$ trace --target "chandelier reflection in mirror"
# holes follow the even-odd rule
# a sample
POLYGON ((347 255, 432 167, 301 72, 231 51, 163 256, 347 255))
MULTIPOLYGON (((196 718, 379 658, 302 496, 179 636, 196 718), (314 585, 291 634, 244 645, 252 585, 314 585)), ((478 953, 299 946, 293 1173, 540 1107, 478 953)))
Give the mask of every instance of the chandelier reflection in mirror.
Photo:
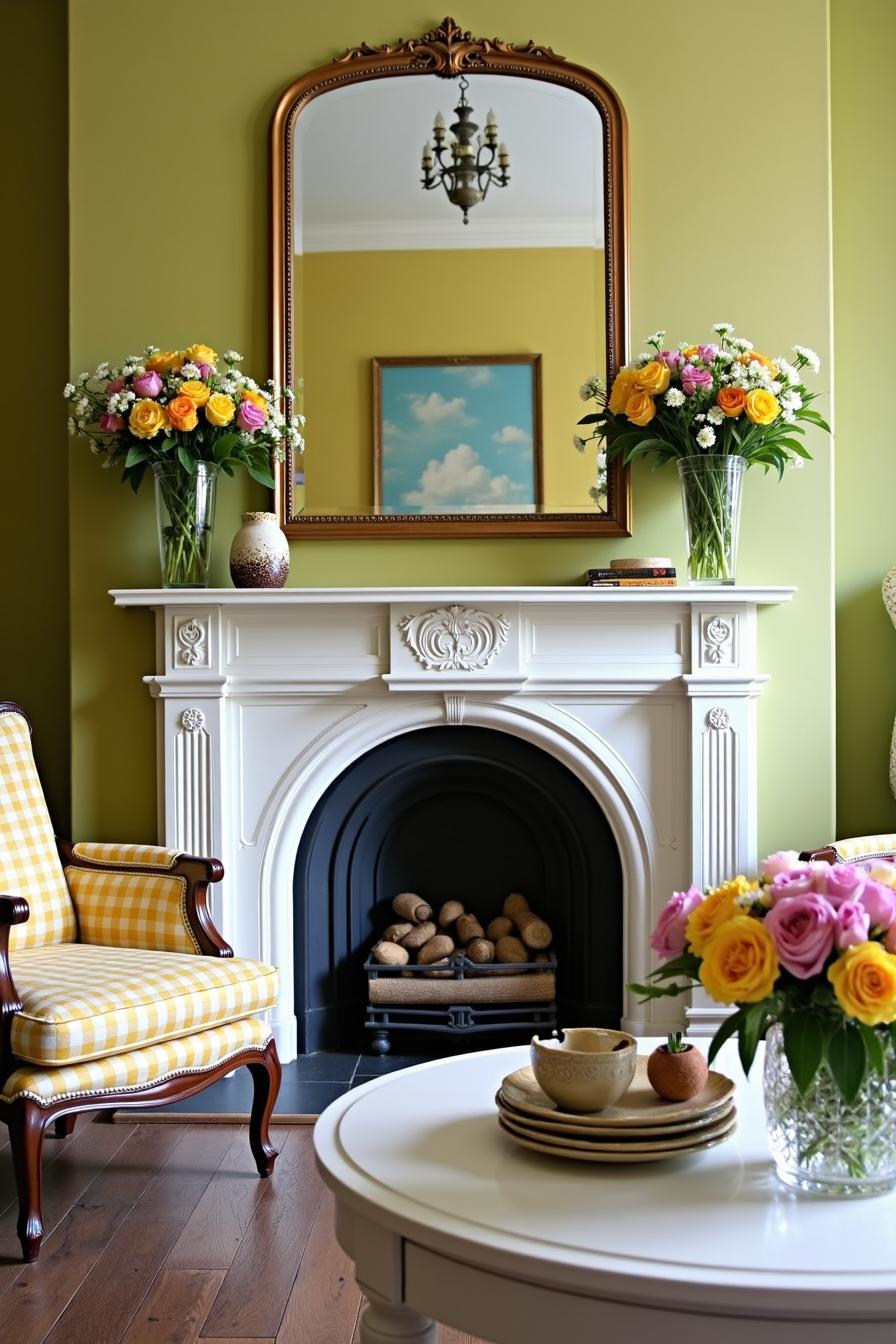
POLYGON ((454 137, 446 147, 446 125, 441 112, 436 114, 433 127, 434 148, 428 141, 423 148, 421 164, 423 173, 422 186, 427 192, 442 185, 450 202, 462 209, 464 226, 469 223, 469 210, 484 199, 490 186, 506 187, 509 182, 509 155, 506 145, 498 143, 498 129, 494 112, 490 110, 487 115, 484 135, 477 136, 478 124, 472 120, 473 110, 465 98, 469 84, 465 76, 459 79, 460 98, 455 110, 458 119, 449 127, 454 137))

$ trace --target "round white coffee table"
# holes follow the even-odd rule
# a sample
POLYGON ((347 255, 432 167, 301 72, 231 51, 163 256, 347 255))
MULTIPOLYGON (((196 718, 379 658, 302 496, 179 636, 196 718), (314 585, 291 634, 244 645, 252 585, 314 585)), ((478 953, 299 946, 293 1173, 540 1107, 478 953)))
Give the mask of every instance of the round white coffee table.
POLYGON ((734 1139, 702 1154, 645 1165, 605 1165, 558 1160, 518 1148, 498 1130, 493 1097, 503 1075, 529 1061, 525 1046, 432 1062, 376 1080, 343 1096, 323 1113, 314 1132, 321 1174, 336 1196, 338 1240, 355 1262, 358 1282, 370 1301, 362 1321, 362 1344, 435 1344, 434 1319, 501 1344, 578 1344, 591 1340, 627 1344, 832 1344, 892 1344, 896 1336, 896 1194, 855 1201, 800 1196, 777 1182, 768 1153, 761 1102, 761 1056, 748 1084, 729 1045, 716 1066, 736 1080, 739 1123, 734 1139))

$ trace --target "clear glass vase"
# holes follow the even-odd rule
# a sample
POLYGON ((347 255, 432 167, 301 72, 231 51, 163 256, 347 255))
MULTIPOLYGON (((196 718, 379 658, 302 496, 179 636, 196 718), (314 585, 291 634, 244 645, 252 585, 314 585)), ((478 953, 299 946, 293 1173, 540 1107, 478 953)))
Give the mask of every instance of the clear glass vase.
POLYGON ((166 588, 207 587, 210 564, 218 466, 212 463, 196 462, 195 474, 188 473, 178 461, 153 464, 162 584, 166 588))
POLYGON ((689 583, 695 585, 734 584, 741 502, 741 486, 746 464, 742 457, 717 454, 706 454, 679 458, 678 466, 686 528, 689 583))
POLYGON ((764 1094, 769 1143, 780 1181, 805 1192, 844 1197, 868 1196, 886 1191, 896 1186, 896 1056, 888 1038, 886 1042, 884 1075, 869 1070, 853 1103, 845 1102, 825 1062, 804 1094, 799 1093, 784 1052, 782 1027, 775 1025, 767 1034, 764 1073, 764 1094))

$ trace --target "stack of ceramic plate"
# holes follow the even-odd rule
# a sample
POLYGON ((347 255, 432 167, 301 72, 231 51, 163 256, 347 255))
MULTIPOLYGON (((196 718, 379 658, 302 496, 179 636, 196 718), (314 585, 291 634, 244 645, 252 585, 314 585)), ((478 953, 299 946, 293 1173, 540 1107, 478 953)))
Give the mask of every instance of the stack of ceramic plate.
POLYGON ((539 1087, 529 1066, 507 1075, 496 1096, 499 1126, 510 1140, 539 1153, 576 1160, 607 1163, 644 1163, 701 1152, 728 1140, 736 1128, 733 1081, 721 1074, 711 1070, 703 1090, 688 1102, 665 1102, 653 1091, 647 1079, 646 1058, 639 1057, 633 1083, 617 1104, 597 1112, 577 1113, 560 1109, 539 1087))

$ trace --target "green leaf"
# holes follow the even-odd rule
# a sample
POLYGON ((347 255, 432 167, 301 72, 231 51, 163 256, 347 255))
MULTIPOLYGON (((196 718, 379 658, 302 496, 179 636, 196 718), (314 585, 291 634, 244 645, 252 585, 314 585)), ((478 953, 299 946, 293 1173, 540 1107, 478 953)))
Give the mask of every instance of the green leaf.
POLYGON ((126 476, 131 487, 135 494, 138 492, 147 468, 148 463, 144 461, 138 464, 129 470, 126 468, 123 474, 123 480, 126 476))
POLYGON ((249 475, 260 484, 270 489, 274 489, 275 483, 272 475, 269 469, 265 467, 258 467, 251 464, 247 464, 247 470, 249 475))
POLYGON ((823 1058, 826 1034, 820 1018, 814 1014, 798 1010, 783 1019, 784 1049, 792 1075, 800 1092, 805 1093, 820 1067, 823 1058))
POLYGON ((177 455, 181 465, 188 474, 195 475, 195 458, 183 444, 178 443, 177 448, 177 455))
POLYGON ((745 1010, 741 1008, 725 1019, 714 1035, 708 1051, 708 1060, 711 1064, 725 1042, 741 1028, 745 1014, 745 1010))
POLYGON ((602 417, 602 413, 591 413, 586 415, 576 422, 581 425, 598 423, 602 417))
POLYGON ((872 1027, 860 1023, 858 1028, 864 1042, 867 1060, 870 1068, 880 1076, 883 1076, 885 1064, 884 1051, 882 1039, 872 1027))
POLYGON ((177 440, 169 435, 162 440, 161 448, 163 452, 167 452, 177 447, 177 440))
POLYGON ((125 462, 125 467, 130 468, 147 459, 150 454, 148 449, 142 444, 134 444, 128 451, 125 462))
POLYGON ((753 1062, 760 1037, 763 1033, 768 1003, 764 1000, 744 1007, 744 1018, 738 1037, 738 1049, 741 1062, 745 1074, 747 1077, 753 1062))
POLYGON ((642 994, 644 996, 639 1002, 645 1002, 649 999, 664 997, 675 997, 688 991, 692 986, 675 983, 668 985, 646 985, 633 982, 627 984, 626 988, 633 992, 642 994))
POLYGON ((855 1025, 849 1022, 844 1022, 841 1027, 833 1032, 827 1043, 827 1058, 831 1073, 845 1101, 849 1104, 855 1099, 866 1073, 867 1065, 866 1047, 862 1036, 855 1025))

